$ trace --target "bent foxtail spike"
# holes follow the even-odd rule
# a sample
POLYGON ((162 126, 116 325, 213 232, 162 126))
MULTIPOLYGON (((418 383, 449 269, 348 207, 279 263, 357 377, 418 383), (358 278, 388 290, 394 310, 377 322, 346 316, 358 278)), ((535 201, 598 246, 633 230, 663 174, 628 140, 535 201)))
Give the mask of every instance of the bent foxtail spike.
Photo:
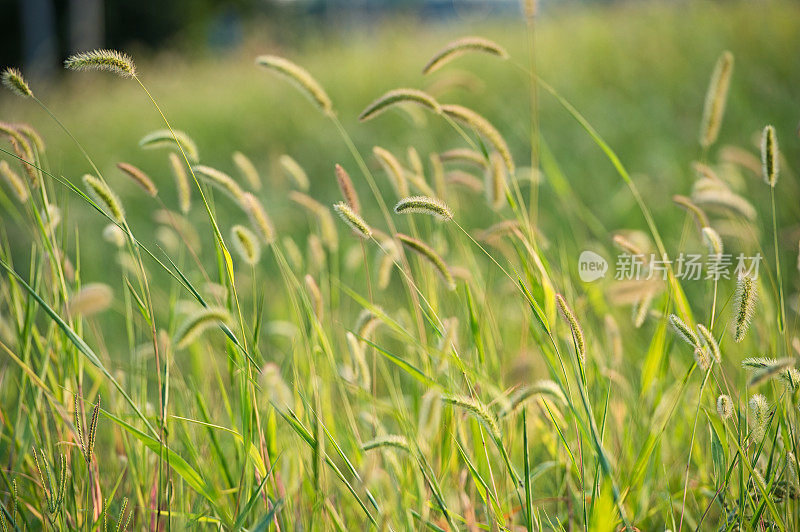
POLYGON ((116 165, 121 171, 133 179, 149 196, 153 197, 157 196, 158 192, 157 188, 149 176, 140 169, 128 163, 120 162, 116 165))
POLYGON ((442 397, 442 401, 465 410, 481 422, 497 442, 501 440, 501 433, 495 417, 482 402, 467 396, 456 396, 451 395, 442 397))
POLYGON ((270 245, 273 243, 276 237, 276 233, 273 222, 267 214, 259 200, 252 194, 248 192, 243 194, 241 205, 250 220, 251 224, 259 234, 265 244, 270 245))
POLYGON ((514 162, 507 144, 497 129, 486 119, 479 114, 472 110, 462 106, 453 104, 442 105, 442 111, 451 118, 472 128, 492 145, 497 152, 501 155, 509 173, 513 175, 515 171, 514 162))
POLYGON ((219 307, 208 307, 200 310, 188 317, 180 327, 175 337, 174 345, 179 350, 186 348, 208 328, 219 323, 228 324, 232 322, 231 316, 227 309, 219 307))
POLYGON ((399 196, 404 197, 409 195, 409 189, 407 180, 402 166, 394 155, 387 150, 379 146, 373 146, 373 153, 386 173, 392 180, 395 190, 399 196))
POLYGON ((679 317, 675 314, 670 314, 669 318, 670 324, 677 335, 683 339, 687 344, 695 349, 703 348, 698 337, 692 329, 679 317))
POLYGON ((170 167, 175 178, 176 187, 180 211, 184 214, 188 213, 191 207, 191 186, 182 160, 175 152, 170 152, 169 157, 170 167))
POLYGON ((33 97, 33 93, 19 70, 15 68, 6 68, 3 72, 1 77, 3 85, 11 91, 20 96, 25 97, 33 97))
POLYGON ((231 234, 235 248, 239 255, 248 265, 253 266, 259 262, 261 250, 258 242, 253 232, 241 225, 234 225, 231 230, 231 234))
POLYGON ((704 343, 706 347, 712 355, 718 364, 721 360, 721 352, 718 343, 709 329, 708 329, 702 324, 698 324, 697 328, 704 343))
POLYGON ((303 92, 325 113, 329 115, 333 115, 332 102, 322 87, 310 73, 305 69, 287 59, 272 55, 263 55, 256 58, 256 64, 280 74, 292 82, 303 92))
POLYGON ((356 235, 364 239, 369 239, 372 235, 372 230, 359 214, 354 211, 346 202, 339 202, 333 205, 333 209, 339 216, 352 230, 356 235))
POLYGON ((778 179, 779 165, 779 153, 775 130, 774 126, 767 125, 762 132, 761 145, 762 174, 766 183, 775 188, 778 179))
POLYGON ((398 214, 417 213, 429 215, 443 221, 451 220, 453 215, 447 205, 439 199, 425 196, 412 196, 401 199, 394 207, 394 212, 398 214))
POLYGON ((309 180, 305 171, 295 159, 288 155, 284 154, 279 157, 279 163, 293 181, 294 183, 301 191, 306 192, 309 190, 310 186, 309 180))
POLYGON ((108 71, 123 77, 136 77, 136 70, 131 57, 125 54, 114 50, 99 49, 91 51, 77 54, 71 56, 65 60, 64 65, 68 70, 85 71, 108 71))
POLYGON ((456 284, 451 272, 442 258, 430 247, 422 241, 401 233, 397 233, 396 236, 402 244, 423 257, 435 268, 445 281, 449 291, 455 290, 456 284))
POLYGON ((437 114, 441 112, 441 106, 432 96, 420 90, 405 88, 401 88, 389 91, 368 105, 358 117, 360 121, 367 121, 377 116, 387 110, 394 105, 406 103, 413 103, 429 109, 437 114))
POLYGON ((561 294, 556 294, 556 301, 563 317, 568 324, 570 328, 579 360, 581 364, 585 364, 586 351, 585 338, 581 327, 577 319, 565 299, 561 294))
POLYGON ((115 193, 103 182, 99 179, 91 175, 87 174, 83 176, 84 187, 87 191, 100 206, 105 208, 111 216, 118 222, 122 222, 125 216, 125 212, 119 199, 115 193))
POLYGON ((412 452, 408 441, 404 436, 391 434, 390 435, 380 436, 366 442, 361 447, 363 451, 368 451, 381 448, 395 448, 410 453, 412 452))
POLYGON ((144 136, 139 142, 139 146, 144 149, 170 148, 179 151, 182 149, 190 163, 195 164, 199 161, 199 152, 196 143, 185 132, 178 130, 161 129, 152 132, 144 136))
POLYGON ((231 198, 240 204, 244 195, 244 191, 240 186, 232 177, 225 173, 214 168, 204 165, 197 165, 192 167, 192 170, 203 177, 209 182, 228 194, 231 198))
POLYGON ((719 58, 714 69, 706 95, 700 134, 700 143, 705 149, 716 142, 724 115, 731 77, 734 64, 734 55, 730 52, 725 50, 719 58))
POLYGON ((262 184, 257 169, 251 160, 244 154, 241 152, 237 151, 232 154, 232 159, 241 174, 249 184, 253 190, 261 190, 262 184))
POLYGON ((699 207, 688 197, 680 195, 674 195, 671 200, 677 205, 685 209, 692 214, 696 222, 701 228, 710 226, 710 222, 704 211, 699 207))
POLYGON ((12 190, 20 203, 26 203, 29 197, 29 193, 24 181, 9 165, 4 159, 0 163, 0 175, 6 183, 12 190))
POLYGON ((702 234, 703 240, 707 247, 710 255, 714 255, 718 257, 721 257, 723 253, 723 242, 717 231, 710 227, 702 227, 702 234))
POLYGON ((488 39, 480 37, 465 37, 453 41, 447 44, 432 57, 422 70, 423 74, 428 74, 436 71, 454 59, 469 52, 480 52, 496 56, 502 59, 508 59, 508 53, 498 44, 488 39))

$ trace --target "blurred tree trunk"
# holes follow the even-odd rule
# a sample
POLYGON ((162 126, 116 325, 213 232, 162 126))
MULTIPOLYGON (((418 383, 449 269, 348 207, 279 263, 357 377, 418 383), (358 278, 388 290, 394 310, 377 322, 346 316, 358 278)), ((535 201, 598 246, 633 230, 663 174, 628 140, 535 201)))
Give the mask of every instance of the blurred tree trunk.
POLYGON ((103 0, 69 0, 69 44, 70 52, 75 53, 103 47, 105 29, 103 0))
POLYGON ((34 78, 44 78, 52 76, 57 67, 58 57, 57 35, 55 29, 55 15, 52 0, 19 0, 22 30, 23 50, 23 60, 27 74, 34 78))

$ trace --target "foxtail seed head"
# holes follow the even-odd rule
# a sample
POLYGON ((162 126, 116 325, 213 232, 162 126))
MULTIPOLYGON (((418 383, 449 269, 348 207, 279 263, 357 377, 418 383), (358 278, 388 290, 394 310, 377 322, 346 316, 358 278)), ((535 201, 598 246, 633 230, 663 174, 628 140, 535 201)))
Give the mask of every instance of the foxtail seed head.
POLYGON ((779 153, 775 130, 773 126, 767 125, 763 131, 761 141, 761 150, 762 172, 763 177, 766 183, 775 188, 778 179, 779 165, 779 153))
POLYGON ((311 304, 312 309, 318 321, 323 321, 324 304, 321 292, 318 285, 313 277, 309 274, 307 274, 304 279, 306 288, 306 291, 311 304))
POLYGON ((65 60, 64 64, 67 69, 79 71, 108 71, 123 77, 136 77, 136 71, 132 60, 128 55, 114 50, 99 49, 91 51, 77 54, 71 56, 65 60))
POLYGON ((273 243, 276 236, 276 232, 272 221, 257 198, 252 194, 248 192, 243 194, 242 198, 241 205, 250 220, 251 224, 261 236, 263 242, 268 245, 273 243))
POLYGON ((261 190, 262 184, 257 169, 251 160, 241 152, 237 151, 232 154, 232 158, 240 173, 250 185, 253 190, 261 190))
POLYGON ((402 88, 389 91, 368 105, 359 116, 359 121, 367 121, 379 115, 394 105, 408 103, 413 103, 429 109, 436 113, 441 113, 441 106, 432 96, 420 90, 405 88, 402 88))
POLYGON ((22 74, 18 69, 9 67, 4 70, 1 77, 3 85, 16 94, 23 97, 32 97, 33 94, 22 74))
POLYGON ((692 329, 679 317, 675 314, 670 314, 669 319, 671 325, 676 334, 688 344, 695 349, 703 349, 699 339, 692 329))
POLYGON ((240 186, 231 176, 221 171, 205 165, 197 165, 192 167, 193 171, 205 178, 209 182, 228 194, 234 201, 241 203, 244 194, 244 190, 240 186))
POLYGON ((125 162, 117 163, 117 167, 123 172, 133 179, 146 193, 152 197, 157 196, 158 192, 157 188, 151 179, 139 168, 125 162))
POLYGON ((490 164, 486 173, 484 186, 487 201, 493 209, 498 210, 505 206, 507 200, 506 195, 506 170, 502 158, 497 152, 493 152, 490 157, 490 164))
POLYGON ((188 213, 191 207, 191 186, 182 160, 176 153, 172 152, 169 155, 169 161, 175 180, 178 198, 179 208, 183 214, 188 213))
POLYGON ((208 328, 219 323, 228 324, 232 322, 231 314, 225 309, 220 307, 206 307, 196 312, 187 318, 179 328, 176 334, 174 344, 178 350, 186 348, 208 328))
POLYGON ((311 75, 308 71, 296 64, 284 58, 272 55, 263 55, 256 58, 256 64, 263 67, 278 73, 293 83, 303 92, 324 112, 329 115, 333 115, 332 102, 322 87, 311 75))
POLYGON ((447 115, 455 120, 473 128, 479 134, 487 140, 502 157, 507 169, 509 173, 513 175, 515 170, 513 159, 507 144, 497 129, 486 119, 474 111, 465 107, 458 105, 450 104, 442 106, 442 111, 447 115))
POLYGON ((711 354, 716 362, 719 363, 721 360, 721 352, 718 344, 712 333, 702 324, 698 324, 697 327, 698 330, 705 346, 711 354))
POLYGON ((179 152, 183 151, 190 163, 197 163, 199 160, 199 152, 196 143, 184 132, 180 130, 161 129, 152 132, 144 136, 139 142, 139 146, 144 149, 170 148, 179 152))
POLYGON ((700 143, 702 147, 707 147, 713 144, 717 139, 724 114, 734 62, 733 54, 726 50, 719 58, 714 69, 707 92, 705 102, 700 134, 700 143))
POLYGON ((125 215, 124 210, 120 201, 116 194, 101 180, 87 173, 83 178, 84 187, 94 200, 107 210, 111 217, 121 223, 124 219, 125 215))
POLYGON ((498 44, 488 39, 480 37, 465 37, 451 42, 446 45, 432 57, 422 70, 423 74, 428 74, 434 72, 442 67, 449 62, 458 57, 469 52, 480 52, 496 56, 503 59, 508 58, 508 53, 498 44))
POLYGON ((361 214, 361 207, 357 192, 349 175, 345 169, 340 164, 335 164, 335 174, 338 185, 347 205, 357 214, 361 214))
POLYGON ((12 190, 20 203, 26 203, 29 197, 29 193, 24 181, 9 165, 4 159, 0 163, 0 175, 7 184, 12 190))
POLYGON ((561 294, 556 294, 556 301, 562 316, 569 325, 579 360, 581 364, 585 363, 586 352, 585 339, 581 326, 565 299, 561 294))
POLYGON ((467 396, 444 396, 442 401, 465 410, 481 422, 497 442, 501 439, 501 433, 494 415, 490 413, 487 407, 482 403, 477 400, 467 396))
POLYGON ((110 307, 113 299, 113 290, 108 285, 101 283, 91 283, 83 286, 79 292, 73 296, 69 303, 70 312, 74 315, 87 317, 104 311, 110 307))
POLYGON ((737 284, 734 307, 735 330, 734 339, 735 342, 741 342, 749 329, 750 322, 754 313, 757 299, 758 291, 755 280, 752 276, 740 273, 737 284))
POLYGON ((756 444, 762 439, 768 426, 770 414, 770 406, 765 396, 761 394, 754 394, 750 399, 749 404, 752 416, 751 420, 752 428, 752 433, 755 439, 756 444))
POLYGON ((727 420, 732 416, 733 412, 733 403, 731 399, 728 395, 723 394, 718 397, 716 406, 719 417, 723 420, 727 420))
POLYGON ((444 261, 430 246, 419 240, 401 233, 397 233, 396 236, 404 246, 419 254, 419 255, 428 260, 441 276, 445 280, 448 290, 455 290, 456 284, 451 272, 444 261))
POLYGON ((258 242, 253 232, 241 225, 234 225, 231 230, 231 234, 235 249, 243 260, 249 265, 253 266, 259 262, 261 250, 258 242))
POLYGON ((409 196, 409 189, 403 168, 395 156, 387 150, 376 145, 373 149, 373 153, 387 174, 392 180, 395 190, 399 196, 404 197, 409 196))
POLYGON ((394 212, 398 214, 413 213, 427 214, 443 221, 451 220, 453 215, 447 205, 439 199, 425 196, 412 196, 401 199, 394 207, 394 212))
POLYGON ((703 240, 708 249, 710 255, 721 257, 724 249, 722 240, 717 231, 710 227, 707 226, 702 228, 702 234, 703 240))
POLYGON ((308 191, 310 187, 309 180, 306 173, 296 160, 285 154, 279 157, 279 163, 300 190, 304 192, 308 191))
POLYGON ((411 453, 411 449, 408 440, 404 437, 400 435, 393 435, 380 436, 367 442, 362 445, 362 450, 367 451, 380 448, 395 448, 406 452, 411 453))
POLYGON ((333 209, 339 216, 352 230, 357 236, 368 240, 372 235, 372 230, 362 217, 358 214, 345 202, 339 202, 333 205, 333 209))

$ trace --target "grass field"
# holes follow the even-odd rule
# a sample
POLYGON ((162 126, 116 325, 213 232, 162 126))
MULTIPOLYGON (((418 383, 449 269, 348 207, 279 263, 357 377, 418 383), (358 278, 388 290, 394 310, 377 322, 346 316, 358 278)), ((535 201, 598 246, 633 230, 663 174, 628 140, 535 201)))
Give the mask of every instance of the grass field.
POLYGON ((30 87, 37 99, 4 92, 0 98, 0 207, 0 503, 3 529, 401 530, 794 530, 800 525, 798 462, 798 298, 800 69, 796 60, 800 7, 791 3, 695 3, 552 9, 532 23, 523 17, 437 26, 410 19, 385 20, 369 28, 325 28, 292 47, 267 42, 257 27, 239 49, 209 58, 175 51, 135 58, 136 76, 70 71, 57 84, 30 87), (472 51, 423 76, 422 68, 441 46, 464 35, 482 35, 507 51, 508 58, 472 51), (364 122, 357 118, 372 100, 397 87, 419 88, 435 99, 434 108, 404 102, 364 122), (307 69, 320 86, 294 87, 273 69, 253 64, 261 53, 282 56, 307 69), (721 251, 733 260, 727 279, 687 278, 678 257, 697 254, 705 266, 721 251), (587 282, 578 260, 585 250, 608 262, 605 277, 587 282), (714 94, 712 71, 733 56, 729 89, 714 94), (615 279, 621 259, 640 258, 643 279, 615 279), (139 142, 167 123, 190 138, 178 144, 168 130, 147 150, 139 142), (738 256, 762 258, 757 275, 736 275, 738 256), (334 111, 328 114, 302 93, 325 90, 334 111), (486 118, 471 119, 447 103, 462 105, 486 118), (402 206, 410 194, 426 197, 402 206))

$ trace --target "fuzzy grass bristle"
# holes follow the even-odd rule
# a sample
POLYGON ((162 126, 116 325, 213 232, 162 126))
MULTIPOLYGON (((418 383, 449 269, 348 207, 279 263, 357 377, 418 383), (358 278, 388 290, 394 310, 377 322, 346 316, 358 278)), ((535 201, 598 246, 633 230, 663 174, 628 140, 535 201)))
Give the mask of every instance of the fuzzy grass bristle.
POLYGON ((0 78, 4 86, 16 94, 23 97, 33 97, 33 93, 22 74, 17 68, 5 68, 0 78))
POLYGON ((345 202, 339 202, 333 205, 333 209, 339 216, 352 230, 356 235, 364 239, 369 239, 372 235, 372 230, 360 215, 356 212, 345 202))
POLYGON ((240 256, 248 265, 253 266, 259 262, 261 253, 261 249, 257 239, 253 232, 241 225, 234 225, 231 230, 231 236, 236 250, 240 256))
POLYGON ((83 286, 79 292, 73 296, 69 302, 69 310, 72 315, 88 317, 107 310, 110 306, 113 300, 113 290, 108 285, 101 283, 91 283, 83 286))
POLYGON ((515 171, 513 158, 507 144, 497 129, 485 118, 476 112, 461 105, 449 104, 442 106, 442 110, 447 116, 472 128, 489 143, 502 157, 509 174, 513 175, 515 171))
POLYGON ((424 196, 412 196, 401 199, 395 206, 393 211, 398 214, 418 213, 432 216, 442 221, 447 221, 452 219, 453 215, 451 211, 444 202, 436 198, 424 196))
POLYGON ((192 167, 193 171, 206 179, 210 183, 229 195, 236 203, 241 203, 245 192, 237 182, 228 174, 214 168, 204 165, 197 165, 192 167))
POLYGON ((333 111, 332 102, 323 88, 307 70, 291 61, 284 58, 272 55, 263 55, 256 58, 256 64, 265 68, 276 72, 292 82, 314 102, 321 110, 327 114, 332 115, 333 111))
POLYGON ((451 272, 444 260, 429 246, 420 240, 404 234, 400 233, 395 235, 402 244, 427 260, 443 278, 449 291, 455 290, 456 284, 451 272))
POLYGON ((85 189, 101 207, 105 208, 109 215, 118 222, 124 221, 125 215, 124 209, 117 195, 110 189, 106 183, 94 176, 87 174, 82 178, 85 189))
POLYGON ((284 154, 279 157, 279 163, 281 166, 292 180, 297 188, 304 192, 308 191, 310 187, 310 183, 307 174, 300 164, 294 159, 288 155, 284 154))
POLYGON ((157 187, 156 186, 147 174, 137 167, 125 162, 117 162, 117 168, 130 177, 151 197, 156 197, 158 193, 157 187))
POLYGON ((19 202, 24 203, 28 201, 29 197, 29 193, 24 181, 10 166, 4 159, 0 163, 0 176, 6 183, 13 192, 19 202))
POLYGON ((454 59, 469 52, 478 52, 493 55, 502 59, 508 58, 508 53, 498 44, 488 39, 481 37, 475 37, 471 36, 458 39, 451 42, 435 53, 422 70, 423 74, 429 74, 438 70, 454 59))
POLYGON ((233 321, 231 316, 227 309, 220 307, 207 307, 197 311, 188 317, 180 326, 174 338, 174 344, 177 350, 185 349, 201 336, 205 330, 215 325, 222 324, 228 325, 233 321))
POLYGON ((719 417, 723 420, 727 420, 733 415, 733 411, 734 407, 733 402, 729 396, 724 394, 720 394, 717 400, 716 406, 719 417))
POLYGON ((717 61, 708 88, 705 101, 700 133, 700 145, 705 148, 715 143, 718 137, 725 110, 734 63, 734 56, 730 51, 724 51, 717 61))
POLYGON ((769 125, 763 129, 761 140, 761 152, 762 172, 763 180, 772 187, 775 187, 778 178, 779 166, 779 152, 775 129, 773 126, 769 125))
POLYGON ((136 70, 133 61, 130 56, 115 50, 101 49, 75 54, 67 58, 64 62, 65 69, 79 71, 107 71, 118 75, 122 77, 136 77, 136 70))
POLYGON ((578 358, 581 364, 585 364, 586 354, 586 348, 585 337, 581 326, 572 310, 567 303, 564 297, 560 294, 555 294, 556 302, 562 316, 569 326, 578 358))
POLYGON ((199 151, 195 142, 190 136, 181 130, 171 129, 161 129, 149 133, 140 139, 139 143, 139 147, 145 149, 154 149, 165 148, 172 149, 180 153, 182 151, 186 156, 190 163, 195 164, 199 161, 199 151))
POLYGON ((741 274, 738 279, 734 303, 734 309, 733 314, 735 331, 734 338, 734 342, 741 342, 744 338, 749 328, 754 313, 758 295, 758 288, 755 280, 751 275, 741 274))
POLYGON ((248 183, 252 189, 257 191, 262 188, 262 183, 258 172, 252 161, 244 153, 237 151, 232 154, 232 159, 240 174, 248 183))
POLYGON ((697 335, 680 317, 675 314, 669 314, 669 321, 675 333, 690 346, 695 349, 702 349, 702 345, 697 335))
POLYGON ((361 214, 361 206, 358 195, 356 191, 353 183, 347 171, 341 166, 341 165, 337 164, 334 166, 336 180, 340 190, 348 206, 357 214, 361 214))
POLYGON ((275 241, 276 233, 274 225, 271 219, 267 214, 259 200, 252 193, 244 193, 242 197, 241 205, 250 220, 251 224, 256 230, 265 244, 270 245, 275 241))
POLYGON ((395 156, 387 150, 379 146, 373 146, 373 153, 383 169, 390 178, 397 194, 401 197, 408 196, 410 192, 404 170, 402 166, 395 156))
POLYGON ((432 96, 421 90, 406 88, 401 88, 389 91, 368 105, 358 117, 360 121, 367 121, 379 115, 390 108, 395 105, 410 103, 416 104, 428 109, 436 113, 441 113, 441 106, 432 96))

